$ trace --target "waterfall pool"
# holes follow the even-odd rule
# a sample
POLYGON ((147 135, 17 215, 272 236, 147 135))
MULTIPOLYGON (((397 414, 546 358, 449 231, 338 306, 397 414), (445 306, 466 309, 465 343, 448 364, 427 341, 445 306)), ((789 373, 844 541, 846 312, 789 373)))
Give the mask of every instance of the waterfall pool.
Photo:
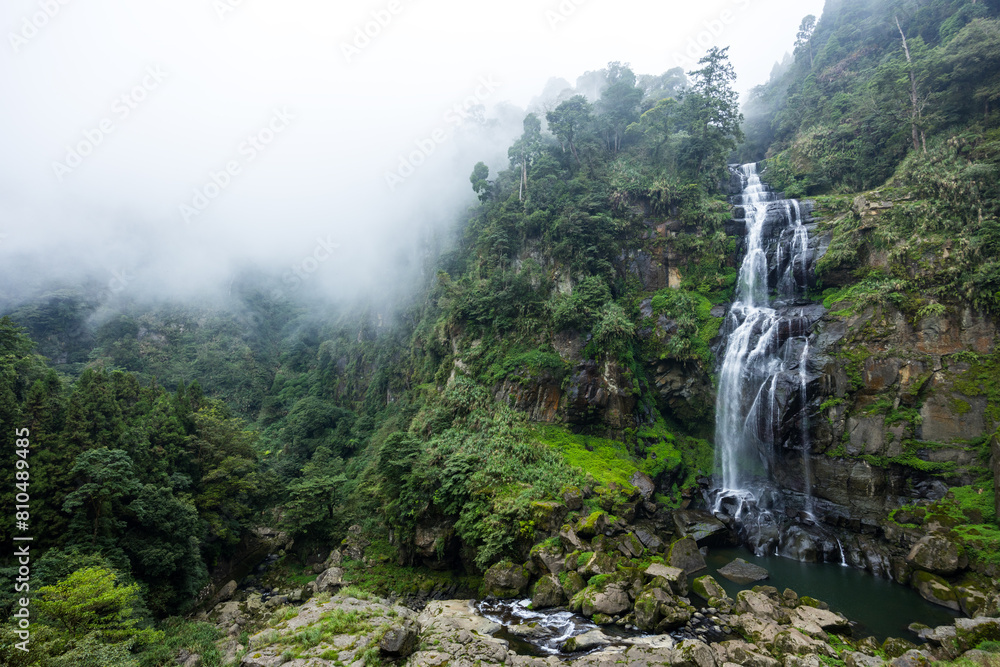
MULTIPOLYGON (((738 585, 717 574, 717 570, 738 557, 769 570, 770 578, 757 584, 775 586, 780 592, 789 587, 801 596, 809 596, 828 603, 831 609, 845 615, 849 620, 859 623, 861 628, 854 633, 858 636, 872 635, 880 641, 890 636, 902 638, 919 643, 914 634, 908 630, 908 625, 916 621, 931 626, 952 624, 959 614, 924 600, 916 590, 853 568, 827 563, 806 563, 777 556, 756 556, 746 548, 719 548, 710 550, 706 560, 709 572, 734 600, 740 590, 752 588, 752 585, 738 585)), ((704 570, 695 574, 692 578, 706 574, 704 570)))

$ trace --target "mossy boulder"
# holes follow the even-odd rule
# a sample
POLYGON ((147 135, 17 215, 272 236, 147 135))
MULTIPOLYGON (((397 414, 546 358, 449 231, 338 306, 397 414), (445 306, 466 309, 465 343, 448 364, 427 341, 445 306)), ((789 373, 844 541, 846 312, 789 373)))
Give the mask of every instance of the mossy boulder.
POLYGON ((900 638, 888 637, 883 643, 881 648, 888 658, 897 658, 909 651, 918 648, 915 644, 900 638))
POLYGON ((640 630, 647 631, 651 631, 656 628, 661 619, 660 606, 671 602, 671 598, 663 589, 653 588, 642 593, 636 598, 635 605, 635 611, 636 625, 640 630))
POLYGON ((535 525, 542 530, 550 533, 559 530, 565 520, 568 513, 568 507, 563 503, 551 501, 540 502, 531 503, 532 518, 535 522, 535 525))
POLYGON ((669 565, 684 570, 688 575, 706 568, 706 563, 695 540, 691 538, 684 538, 674 542, 670 547, 666 560, 669 565))
POLYGON ((725 590, 711 575, 705 575, 694 579, 692 586, 693 592, 706 601, 716 598, 720 599, 728 596, 725 590))
POLYGON ((598 510, 585 517, 581 517, 578 521, 575 527, 576 533, 581 537, 589 539, 605 532, 610 524, 609 515, 605 512, 598 510))
POLYGON ((644 555, 646 550, 643 544, 634 533, 629 533, 619 538, 619 549, 625 557, 636 558, 640 558, 644 555))
POLYGON ((611 553, 601 552, 591 553, 585 560, 584 558, 588 554, 583 554, 578 560, 579 565, 576 571, 586 578, 604 574, 614 574, 617 570, 617 564, 619 560, 619 556, 611 553))
POLYGON ((489 568, 485 574, 483 584, 486 595, 492 596, 503 599, 521 597, 527 589, 530 579, 530 573, 524 566, 515 564, 509 561, 503 561, 489 568))
POLYGON ((537 610, 560 606, 565 604, 567 598, 564 593, 563 588, 559 580, 556 576, 550 574, 542 577, 536 582, 532 596, 532 608, 537 610))
POLYGON ((956 633, 956 639, 961 650, 968 650, 974 648, 983 642, 991 641, 995 642, 1000 641, 1000 619, 987 617, 980 617, 972 619, 963 618, 957 619, 955 623, 956 633))
POLYGON ((668 566, 657 563, 653 563, 646 568, 644 572, 644 576, 651 581, 653 587, 669 588, 674 594, 683 596, 687 595, 688 589, 687 577, 685 572, 682 568, 668 566))
POLYGON ((960 555, 958 547, 954 542, 940 535, 927 535, 918 541, 911 549, 907 557, 907 562, 917 568, 934 574, 946 576, 954 574, 960 569, 960 555))
POLYGON ((615 582, 607 583, 603 582, 597 585, 589 585, 574 596, 569 605, 571 611, 577 612, 589 617, 599 614, 611 616, 619 615, 629 610, 631 606, 629 598, 621 582, 615 582))
POLYGON ((570 486, 563 489, 561 494, 563 502, 569 511, 578 511, 583 508, 584 493, 577 487, 570 486))
POLYGON ((925 571, 918 571, 913 574, 913 585, 923 598, 933 603, 957 611, 961 610, 956 592, 946 580, 938 576, 925 571))
POLYGON ((580 574, 574 571, 565 571, 559 574, 559 579, 565 599, 569 600, 586 587, 586 582, 580 574))
POLYGON ((531 549, 530 556, 537 569, 542 573, 548 573, 557 575, 566 568, 566 560, 560 538, 552 538, 536 545, 531 549))
POLYGON ((974 583, 966 582, 961 585, 957 585, 953 587, 957 597, 962 613, 969 617, 973 618, 979 615, 988 615, 988 610, 990 601, 988 595, 974 583))

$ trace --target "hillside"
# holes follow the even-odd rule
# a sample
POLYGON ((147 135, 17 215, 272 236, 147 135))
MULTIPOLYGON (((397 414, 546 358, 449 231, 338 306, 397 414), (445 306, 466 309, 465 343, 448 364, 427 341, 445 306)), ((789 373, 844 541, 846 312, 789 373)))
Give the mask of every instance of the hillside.
MULTIPOLYGON (((924 600, 968 617, 1000 614, 1000 493, 1000 365, 995 358, 1000 298, 1000 3, 957 0, 919 2, 831 0, 817 24, 806 22, 794 58, 754 93, 741 116, 726 50, 712 49, 683 83, 676 71, 641 77, 619 62, 599 72, 599 98, 561 90, 547 110, 529 114, 502 170, 475 164, 468 181, 479 200, 411 303, 326 307, 276 298, 265 281, 247 277, 225 308, 123 302, 113 315, 87 288, 50 293, 0 319, 0 382, 6 489, 16 483, 18 429, 30 430, 34 592, 39 606, 35 657, 13 653, 13 631, 4 629, 4 665, 167 665, 183 648, 221 665, 225 651, 251 665, 253 645, 281 663, 336 637, 366 638, 344 655, 369 665, 402 656, 372 648, 396 623, 419 624, 426 642, 444 631, 405 607, 453 597, 532 598, 535 610, 566 605, 597 623, 688 639, 669 659, 675 664, 785 660, 793 654, 843 660, 849 651, 888 661, 909 647, 842 635, 848 624, 802 590, 729 594, 709 577, 688 593, 689 564, 736 541, 805 562, 844 564, 916 589, 924 600), (743 172, 730 167, 735 157, 760 164, 763 181, 802 201, 791 221, 802 228, 802 292, 789 301, 801 330, 776 332, 776 350, 795 361, 763 377, 773 381, 760 459, 749 472, 765 487, 748 519, 720 499, 715 402, 751 227, 743 172), (697 635, 700 598, 721 616, 697 635), (729 654, 697 653, 714 631, 729 654), (107 595, 114 618, 74 589, 107 595), (316 611, 341 586, 332 617, 316 611)), ((940 660, 1000 640, 1000 626, 958 626, 961 642, 931 644, 940 660)), ((774 212, 762 212, 768 261, 790 262, 774 212)), ((1 569, 4 614, 15 612, 16 563, 8 558, 1 569)), ((485 640, 460 651, 469 661, 507 655, 485 640)), ((4 496, 3 540, 16 536, 14 496, 4 496)), ((460 626, 479 623, 448 603, 434 603, 460 626)), ((765 292, 778 293, 779 267, 771 267, 765 292)))

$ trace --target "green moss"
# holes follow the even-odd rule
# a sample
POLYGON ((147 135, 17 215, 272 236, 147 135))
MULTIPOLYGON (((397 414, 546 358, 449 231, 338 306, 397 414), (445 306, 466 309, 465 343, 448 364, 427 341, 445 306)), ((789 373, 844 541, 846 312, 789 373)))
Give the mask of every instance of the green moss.
POLYGON ((597 437, 574 434, 562 427, 550 425, 536 426, 533 432, 539 442, 560 452, 569 465, 580 469, 602 485, 613 483, 626 490, 635 489, 629 480, 639 467, 622 442, 597 437))

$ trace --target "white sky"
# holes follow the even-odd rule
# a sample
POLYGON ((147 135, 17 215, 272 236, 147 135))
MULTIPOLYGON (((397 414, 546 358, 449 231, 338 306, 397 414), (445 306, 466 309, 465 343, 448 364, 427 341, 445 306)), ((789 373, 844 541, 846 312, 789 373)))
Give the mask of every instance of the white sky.
POLYGON ((122 270, 146 287, 197 289, 227 278, 241 262, 276 262, 286 268, 314 255, 320 239, 333 239, 341 248, 316 271, 348 291, 369 284, 411 250, 413 228, 449 224, 473 196, 467 177, 478 159, 500 162, 508 136, 493 136, 493 146, 457 134, 448 109, 475 94, 488 107, 506 101, 523 108, 551 77, 575 78, 615 60, 630 63, 637 74, 659 74, 679 64, 690 70, 709 45, 729 45, 741 92, 765 81, 773 65, 791 46, 801 17, 822 11, 822 0, 706 0, 697 3, 644 0, 575 0, 483 2, 450 0, 377 0, 350 3, 288 0, 5 0, 0 11, 0 95, 0 266, 28 253, 36 258, 29 281, 60 275, 76 263, 109 276, 122 270), (384 178, 419 142, 436 149, 412 175, 390 190, 384 178), (376 36, 347 58, 344 49, 368 23, 381 17, 376 36), (216 197, 186 225, 182 205, 194 206, 205 188, 216 197), (216 193, 210 180, 233 161, 238 170, 216 193), (76 161, 67 149, 81 145, 89 154, 76 161), (448 138, 442 144, 426 143, 437 129, 448 138), (263 132, 258 151, 247 137, 263 132), (268 145, 268 126, 280 129, 268 145))

